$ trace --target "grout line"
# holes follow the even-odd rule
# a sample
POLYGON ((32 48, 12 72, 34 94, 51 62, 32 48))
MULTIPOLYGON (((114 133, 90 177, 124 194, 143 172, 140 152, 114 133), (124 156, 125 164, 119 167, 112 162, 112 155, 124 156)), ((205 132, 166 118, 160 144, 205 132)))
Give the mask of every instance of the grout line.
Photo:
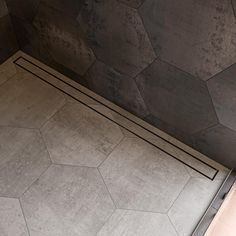
POLYGON ((174 224, 168 214, 166 214, 170 223, 175 231, 177 235, 178 236, 179 236, 179 234, 174 224))
POLYGON ((30 236, 30 233, 27 221, 25 215, 22 204, 20 200, 21 199, 18 199, 22 213, 22 215, 23 215, 26 226, 28 234, 30 236))
POLYGON ((131 211, 143 213, 150 213, 155 214, 168 215, 166 213, 162 212, 154 211, 144 210, 136 209, 126 208, 118 207, 120 208, 116 208, 120 210, 131 211))
POLYGON ((166 153, 175 159, 188 166, 204 176, 209 179, 214 180, 214 177, 218 174, 218 170, 207 163, 206 163, 183 149, 179 147, 167 140, 146 128, 129 118, 121 114, 115 110, 106 105, 83 92, 66 82, 54 75, 38 66, 37 65, 22 57, 18 57, 14 62, 18 66, 32 74, 46 83, 47 83, 56 88, 62 92, 73 98, 82 104, 88 107, 104 117, 120 126, 134 134, 138 137, 154 146, 162 151, 166 153), (212 178, 194 168, 183 161, 180 160, 176 157, 159 147, 155 145, 139 135, 123 126, 117 122, 106 116, 102 113, 76 98, 71 95, 63 90, 57 87, 51 83, 29 70, 18 64, 17 63, 18 59, 22 59, 30 63, 43 71, 56 78, 65 84, 71 87, 80 92, 88 97, 92 98, 94 100, 103 105, 107 108, 115 112, 121 116, 132 122, 137 125, 163 140, 187 154, 191 156, 200 162, 215 170, 216 172, 214 176, 212 178))
POLYGON ((235 18, 236 20, 236 12, 234 7, 233 0, 230 1, 231 3, 232 10, 235 18))

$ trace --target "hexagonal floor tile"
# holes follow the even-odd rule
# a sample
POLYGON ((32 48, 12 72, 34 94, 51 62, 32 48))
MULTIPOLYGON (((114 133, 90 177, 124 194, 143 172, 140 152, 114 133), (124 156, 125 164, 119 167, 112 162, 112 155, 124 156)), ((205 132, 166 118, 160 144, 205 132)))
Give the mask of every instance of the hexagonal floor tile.
POLYGON ((174 0, 146 0, 139 10, 157 55, 162 59, 188 72, 205 80, 216 74, 234 63, 236 59, 236 26, 233 11, 230 0, 203 0, 199 1, 191 0, 182 0, 181 2, 174 0))
POLYGON ((190 75, 170 65, 159 60, 156 60, 155 62, 135 78, 143 98, 148 108, 153 115, 166 123, 175 130, 178 130, 185 134, 191 134, 218 123, 217 119, 211 99, 205 82, 190 75))
POLYGON ((190 177, 183 165, 171 157, 154 147, 138 138, 125 138, 108 157, 108 158, 99 168, 107 186, 118 208, 131 209, 158 212, 166 212, 174 201, 190 177))
POLYGON ((112 216, 97 235, 98 236, 119 236, 117 235, 127 236, 177 236, 177 234, 170 222, 167 216, 163 214, 143 212, 132 211, 128 210, 122 210, 118 209, 112 216))
POLYGON ((236 131, 236 81, 235 77, 236 73, 236 64, 233 65, 226 70, 207 81, 208 86, 218 118, 219 118, 220 123, 236 131))
POLYGON ((16 74, 16 70, 15 66, 10 58, 8 61, 7 59, 7 61, 0 65, 0 85, 2 84, 10 78, 15 74, 16 74))
POLYGON ((24 218, 20 205, 19 201, 18 199, 6 198, 0 198, 0 235, 3 236, 29 236, 24 218))
POLYGON ((120 129, 117 125, 103 117, 94 111, 76 101, 71 100, 52 118, 42 127, 42 132, 50 154, 51 158, 54 163, 77 165, 82 166, 97 167, 120 141, 124 137, 120 129))
POLYGON ((94 52, 99 59, 112 67, 125 74, 131 76, 135 76, 154 60, 155 55, 150 42, 139 15, 136 10, 129 7, 115 0, 103 0, 97 1, 89 0, 85 6, 81 10, 77 19, 82 28, 88 35, 91 47, 94 49, 94 52))
POLYGON ((26 193, 20 198, 31 236, 72 236, 79 235, 94 236, 114 211, 114 206, 99 173, 97 169, 93 168, 52 165, 26 193))
POLYGON ((213 198, 220 186, 223 180, 216 180, 212 181, 207 179, 192 178, 187 184, 171 208, 168 214, 179 235, 183 236, 187 236, 192 235, 193 231, 204 213, 208 207, 213 198))
POLYGON ((39 79, 35 77, 29 73, 17 73, 14 77, 9 80, 0 87, 0 125, 7 125, 20 127, 37 128, 39 127, 50 117, 64 104, 65 100, 64 95, 60 92, 54 88, 46 84, 39 79))
POLYGON ((1 145, 0 160, 0 196, 19 197, 40 175, 50 164, 50 160, 44 144, 41 138, 39 131, 30 129, 25 129, 4 127, 0 127, 0 141, 1 145))

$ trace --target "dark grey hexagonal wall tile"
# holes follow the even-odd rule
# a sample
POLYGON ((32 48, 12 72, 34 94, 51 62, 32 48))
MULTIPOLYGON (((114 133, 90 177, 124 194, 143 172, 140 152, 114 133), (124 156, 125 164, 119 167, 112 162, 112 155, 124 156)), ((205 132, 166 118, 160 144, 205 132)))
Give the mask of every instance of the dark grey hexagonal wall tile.
POLYGON ((84 74, 93 62, 95 60, 94 55, 92 51, 88 46, 84 39, 83 35, 76 20, 69 18, 62 17, 61 13, 53 8, 49 7, 44 4, 40 4, 38 12, 34 20, 33 24, 41 38, 43 42, 48 48, 54 60, 58 63, 64 66, 80 75, 84 74))
POLYGON ((118 0, 118 1, 127 5, 134 8, 138 8, 144 1, 145 0, 118 0))
POLYGON ((232 3, 233 11, 236 18, 236 0, 232 0, 232 3))
POLYGON ((8 10, 5 0, 0 0, 0 17, 2 17, 8 14, 8 10))
POLYGON ((123 75, 114 69, 108 66, 101 62, 97 61, 89 70, 85 77, 88 82, 89 88, 96 92, 102 96, 131 111, 140 116, 146 116, 148 113, 146 106, 134 80, 127 76, 123 75))
POLYGON ((221 125, 217 125, 217 126, 207 129, 193 136, 193 140, 195 148, 207 155, 213 159, 229 167, 229 168, 236 167, 236 157, 235 159, 236 148, 235 143, 236 145, 236 132, 235 132, 228 128, 221 125))
POLYGON ((217 75, 208 81, 208 87, 218 116, 220 123, 236 131, 236 64, 234 64, 234 65, 228 68, 228 69, 217 75))
POLYGON ((141 20, 136 10, 118 2, 115 0, 104 0, 98 1, 88 0, 86 5, 82 9, 77 19, 83 29, 87 34, 92 48, 93 48, 96 55, 99 59, 117 70, 130 76, 135 76, 154 60, 155 55, 141 20))
POLYGON ((205 80, 226 68, 235 62, 236 58, 236 26, 233 12, 230 0, 184 0, 180 1, 172 0, 146 0, 139 10, 156 52, 162 59, 188 72, 205 80))
POLYGON ((195 78, 188 74, 183 72, 176 68, 157 59, 153 64, 141 73, 136 79, 138 86, 146 104, 152 114, 177 129, 187 134, 196 132, 217 123, 217 119, 213 107, 205 82, 195 78))

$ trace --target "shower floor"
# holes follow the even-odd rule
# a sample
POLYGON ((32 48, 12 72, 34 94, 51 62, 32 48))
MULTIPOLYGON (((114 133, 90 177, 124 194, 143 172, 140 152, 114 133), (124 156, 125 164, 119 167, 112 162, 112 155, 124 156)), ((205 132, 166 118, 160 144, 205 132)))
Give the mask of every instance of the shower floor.
POLYGON ((25 54, 19 52, 0 66, 0 235, 19 236, 88 236, 92 235, 107 236, 144 236, 187 236, 191 234, 227 175, 228 169, 195 151, 102 98, 72 81, 25 54), (65 84, 70 83, 83 89, 82 93, 65 84), (202 162, 193 158, 197 156, 202 162))

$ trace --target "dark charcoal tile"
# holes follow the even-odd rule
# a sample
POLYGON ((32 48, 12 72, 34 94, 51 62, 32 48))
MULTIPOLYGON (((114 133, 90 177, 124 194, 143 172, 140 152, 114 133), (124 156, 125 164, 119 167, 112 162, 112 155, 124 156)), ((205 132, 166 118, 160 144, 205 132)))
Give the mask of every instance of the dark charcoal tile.
POLYGON ((141 94, 150 112, 156 117, 184 133, 188 134, 196 132, 217 123, 217 119, 213 107, 205 82, 195 78, 181 71, 176 68, 158 60, 156 60, 153 64, 141 73, 136 79, 141 94))
POLYGON ((208 86, 217 114, 221 124, 222 124, 236 131, 236 64, 219 74, 214 77, 208 81, 208 86))
POLYGON ((59 64, 71 70, 80 75, 84 74, 93 62, 95 59, 94 55, 92 51, 88 46, 85 41, 82 33, 79 28, 77 21, 72 19, 68 17, 62 17, 61 13, 54 9, 43 4, 40 4, 39 10, 34 20, 33 24, 44 45, 47 47, 53 59, 59 64))
POLYGON ((4 61, 18 50, 18 45, 15 36, 11 21, 9 14, 0 18, 0 63, 2 63, 4 61))
POLYGON ((7 4, 10 14, 18 17, 25 20, 32 21, 37 11, 39 4, 40 0, 21 0, 23 1, 15 0, 6 0, 7 4))
POLYGON ((145 0, 118 0, 118 1, 127 5, 134 8, 138 8, 144 1, 145 0))
POLYGON ((89 84, 89 88, 104 97, 112 101, 130 111, 142 117, 148 114, 145 104, 141 96, 134 80, 127 76, 123 75, 112 68, 102 63, 103 62, 96 61, 96 63, 90 68, 85 77, 89 84))
POLYGON ((195 148, 206 155, 207 155, 218 162, 223 164, 230 168, 236 168, 236 155, 235 157, 236 149, 236 132, 233 131, 221 125, 217 125, 217 126, 208 129, 204 131, 193 136, 193 140, 195 148))
POLYGON ((236 0, 232 0, 232 3, 233 11, 236 18, 236 0))
POLYGON ((50 6, 58 10, 62 13, 68 15, 72 17, 76 17, 78 14, 81 7, 85 2, 87 0, 41 0, 41 1, 50 6))
POLYGON ((156 52, 162 59, 188 72, 205 80, 226 68, 236 61, 236 25, 230 0, 183 0, 179 1, 173 0, 146 0, 139 10, 156 52))
POLYGON ((130 76, 135 76, 154 60, 155 56, 147 35, 144 28, 141 20, 136 10, 126 6, 114 0, 102 0, 98 1, 88 0, 86 5, 82 8, 77 19, 83 29, 88 35, 91 47, 93 48, 95 53, 99 59, 119 71, 130 76))
POLYGON ((2 17, 8 14, 8 10, 5 0, 0 0, 0 17, 2 17))

